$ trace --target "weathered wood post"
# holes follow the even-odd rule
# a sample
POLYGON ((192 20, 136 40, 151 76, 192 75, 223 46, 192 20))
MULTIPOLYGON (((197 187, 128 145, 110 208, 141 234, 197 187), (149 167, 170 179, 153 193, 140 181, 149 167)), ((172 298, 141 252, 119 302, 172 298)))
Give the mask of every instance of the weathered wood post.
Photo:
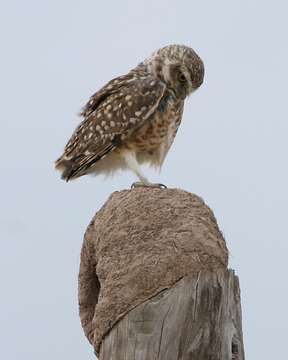
POLYGON ((199 197, 179 189, 157 189, 137 188, 113 193, 101 210, 95 215, 86 232, 82 249, 79 277, 79 295, 80 317, 84 331, 100 360, 233 360, 244 360, 239 282, 233 271, 227 269, 228 253, 225 242, 212 212, 199 197))

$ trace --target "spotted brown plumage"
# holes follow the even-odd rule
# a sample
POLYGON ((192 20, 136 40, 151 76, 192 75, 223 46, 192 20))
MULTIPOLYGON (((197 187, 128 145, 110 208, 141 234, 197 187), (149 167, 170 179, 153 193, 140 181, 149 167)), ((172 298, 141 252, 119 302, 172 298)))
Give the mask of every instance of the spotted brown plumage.
POLYGON ((191 92, 199 87, 203 81, 204 71, 203 63, 197 54, 189 47, 178 45, 171 45, 159 50, 127 74, 114 79, 109 82, 91 97, 83 109, 81 114, 84 119, 76 129, 67 144, 63 154, 56 162, 56 168, 62 171, 62 177, 67 181, 92 172, 99 173, 111 173, 118 169, 129 168, 136 173, 142 183, 149 185, 148 180, 142 175, 139 164, 146 163, 161 167, 167 153, 173 141, 182 118, 184 100, 191 92))

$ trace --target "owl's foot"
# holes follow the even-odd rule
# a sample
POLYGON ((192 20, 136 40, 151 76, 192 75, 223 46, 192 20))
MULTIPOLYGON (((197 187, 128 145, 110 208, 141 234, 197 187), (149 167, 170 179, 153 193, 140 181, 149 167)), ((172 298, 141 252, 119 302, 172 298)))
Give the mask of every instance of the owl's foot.
POLYGON ((131 189, 135 188, 144 187, 151 188, 166 189, 167 187, 166 185, 159 183, 148 183, 144 182, 146 183, 139 181, 141 182, 135 182, 131 185, 131 189))

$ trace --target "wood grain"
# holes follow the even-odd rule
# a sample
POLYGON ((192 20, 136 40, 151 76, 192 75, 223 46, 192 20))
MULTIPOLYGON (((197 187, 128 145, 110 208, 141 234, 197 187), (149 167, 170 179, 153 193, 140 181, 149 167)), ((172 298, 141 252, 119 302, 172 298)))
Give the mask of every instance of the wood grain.
POLYGON ((100 360, 207 360, 244 360, 244 354, 241 315, 240 292, 238 279, 233 270, 225 270, 209 271, 203 270, 185 277, 179 281, 171 288, 163 291, 135 308, 123 317, 112 329, 104 339, 100 351, 100 360))

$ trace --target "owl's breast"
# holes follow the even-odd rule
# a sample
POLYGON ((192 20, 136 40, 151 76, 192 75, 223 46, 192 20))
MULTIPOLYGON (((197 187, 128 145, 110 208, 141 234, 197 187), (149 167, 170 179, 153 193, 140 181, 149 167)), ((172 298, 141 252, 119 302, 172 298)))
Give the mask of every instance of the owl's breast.
POLYGON ((140 128, 136 130, 127 142, 127 146, 135 151, 138 159, 140 163, 145 162, 149 162, 157 166, 161 166, 169 149, 172 144, 181 121, 183 109, 183 101, 179 104, 174 104, 168 101, 164 98, 163 102, 161 101, 157 110, 140 128))

